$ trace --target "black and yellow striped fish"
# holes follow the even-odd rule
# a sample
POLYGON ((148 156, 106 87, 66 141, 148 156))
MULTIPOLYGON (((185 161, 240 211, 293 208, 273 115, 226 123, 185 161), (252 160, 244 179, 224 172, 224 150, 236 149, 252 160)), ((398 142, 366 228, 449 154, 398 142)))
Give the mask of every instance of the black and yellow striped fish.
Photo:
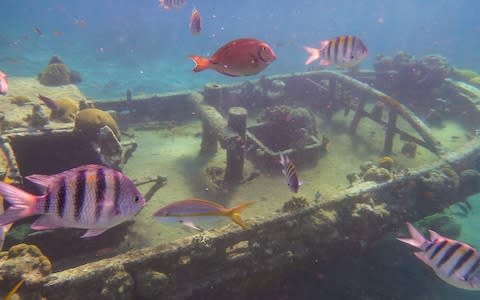
POLYGON ((368 49, 360 39, 351 35, 343 35, 328 40, 322 41, 320 48, 304 47, 309 56, 304 64, 308 64, 320 58, 320 65, 325 66, 332 64, 342 67, 351 67, 358 64, 368 56, 368 49))
POLYGON ((0 217, 0 227, 31 215, 42 215, 30 226, 35 230, 44 230, 62 227, 77 228, 84 228, 89 230, 81 237, 89 237, 98 235, 110 228, 130 219, 144 206, 146 201, 129 178, 120 172, 100 165, 85 165, 54 175, 32 175, 25 177, 30 181, 42 187, 46 192, 42 195, 32 195, 16 187, 0 181, 0 193, 11 206, 0 217))
POLYGON ((421 249, 422 250, 414 253, 418 258, 431 267, 440 278, 449 284, 462 289, 473 290, 480 290, 480 253, 466 243, 446 238, 429 229, 430 235, 430 240, 425 239, 414 227, 411 223, 407 223, 408 228, 411 238, 396 238, 401 241, 421 249))

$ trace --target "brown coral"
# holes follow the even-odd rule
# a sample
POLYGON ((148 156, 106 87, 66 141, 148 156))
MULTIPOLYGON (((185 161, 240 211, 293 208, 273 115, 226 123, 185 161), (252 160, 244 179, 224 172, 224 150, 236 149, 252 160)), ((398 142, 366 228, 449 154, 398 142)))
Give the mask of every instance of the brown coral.
POLYGON ((47 281, 47 276, 51 273, 52 269, 51 263, 47 257, 43 255, 39 248, 33 245, 19 244, 10 248, 8 252, 0 252, 0 277, 5 280, 14 281, 19 281, 22 277, 27 281, 29 285, 43 283, 47 281))
POLYGON ((77 116, 75 120, 75 130, 88 134, 96 134, 101 127, 108 126, 112 130, 116 137, 120 140, 120 131, 118 126, 116 122, 112 116, 108 112, 104 111, 94 108, 88 108, 80 111, 77 116))
POLYGON ((66 66, 66 65, 59 63, 54 63, 48 65, 44 72, 39 74, 38 78, 41 84, 48 86, 57 86, 66 85, 71 83, 70 72, 66 66))
POLYGON ((58 107, 57 109, 53 109, 51 113, 50 118, 53 120, 58 120, 64 122, 73 122, 79 110, 79 103, 70 98, 66 97, 65 98, 61 98, 55 101, 55 102, 58 107))

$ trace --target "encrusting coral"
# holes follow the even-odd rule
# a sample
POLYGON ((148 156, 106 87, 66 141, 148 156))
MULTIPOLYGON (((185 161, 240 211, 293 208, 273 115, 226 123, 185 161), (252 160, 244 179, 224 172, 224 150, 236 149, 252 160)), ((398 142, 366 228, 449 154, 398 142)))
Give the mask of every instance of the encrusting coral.
POLYGON ((104 111, 94 108, 88 108, 80 111, 77 115, 75 122, 75 130, 88 134, 96 134, 101 127, 108 126, 112 130, 116 137, 120 140, 120 130, 117 123, 114 119, 108 112, 104 111))
POLYGON ((41 84, 48 86, 58 86, 81 82, 82 80, 80 73, 76 71, 70 70, 68 68, 58 56, 53 56, 50 60, 48 65, 44 71, 38 75, 38 79, 41 84))

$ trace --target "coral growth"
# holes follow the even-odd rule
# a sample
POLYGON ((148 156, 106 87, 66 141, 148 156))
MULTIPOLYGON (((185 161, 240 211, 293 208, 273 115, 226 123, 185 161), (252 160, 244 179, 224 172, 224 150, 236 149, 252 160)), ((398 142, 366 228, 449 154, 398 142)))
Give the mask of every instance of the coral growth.
POLYGON ((452 68, 444 57, 436 55, 429 55, 419 58, 417 58, 405 52, 398 52, 393 58, 382 56, 377 56, 375 64, 376 78, 375 86, 403 102, 408 105, 414 106, 416 111, 427 113, 438 94, 438 90, 442 87, 444 81, 452 72, 452 68))
POLYGON ((79 109, 79 104, 75 101, 70 98, 66 97, 65 98, 61 98, 55 101, 58 106, 57 110, 52 110, 50 118, 54 120, 58 120, 64 122, 72 122, 74 121, 79 109))
POLYGON ((57 86, 66 85, 71 83, 70 76, 70 72, 67 67, 63 64, 49 64, 43 73, 39 74, 38 78, 41 84, 48 86, 57 86))
POLYGON ((382 168, 389 170, 391 170, 393 166, 394 162, 394 160, 389 156, 385 156, 379 160, 379 166, 382 168))
POLYGON ((302 209, 307 207, 310 205, 308 200, 304 197, 299 197, 293 196, 292 198, 284 203, 282 210, 285 212, 287 212, 302 209))
POLYGON ((263 112, 259 119, 260 122, 265 122, 270 126, 270 130, 277 133, 276 135, 270 135, 269 138, 272 139, 272 144, 283 145, 284 149, 290 148, 303 149, 310 141, 310 135, 317 136, 316 122, 315 118, 311 112, 304 108, 294 108, 284 105, 277 105, 272 107, 267 107, 263 112), (282 140, 278 142, 273 141, 275 139, 282 140))
POLYGON ((41 84, 48 86, 58 86, 81 82, 82 80, 80 73, 76 71, 72 71, 68 69, 68 68, 58 56, 52 56, 46 68, 42 73, 38 74, 38 79, 41 84))
POLYGON ((100 128, 107 126, 112 130, 116 137, 120 140, 120 130, 117 123, 114 119, 108 112, 104 111, 94 108, 88 108, 80 111, 77 115, 75 119, 75 130, 87 134, 97 134, 100 128))
POLYGON ((31 101, 28 96, 19 95, 17 96, 9 97, 10 104, 11 103, 19 106, 23 106, 31 101))
POLYGON ((21 295, 21 299, 42 299, 41 291, 40 287, 47 281, 52 269, 51 263, 47 257, 43 255, 41 251, 35 245, 19 244, 10 248, 8 251, 0 252, 0 291, 5 291, 10 290, 12 285, 21 281, 22 279, 25 280, 25 285, 30 287, 24 293, 24 289, 21 289, 16 293, 21 295))

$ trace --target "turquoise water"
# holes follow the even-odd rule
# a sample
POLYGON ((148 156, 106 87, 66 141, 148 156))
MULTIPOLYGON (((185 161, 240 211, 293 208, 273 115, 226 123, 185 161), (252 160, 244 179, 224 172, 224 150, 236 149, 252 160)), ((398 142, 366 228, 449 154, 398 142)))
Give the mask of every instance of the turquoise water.
MULTIPOLYGON (((202 89, 207 82, 233 83, 243 82, 246 78, 231 78, 210 70, 199 73, 192 73, 193 63, 187 56, 193 54, 208 56, 229 41, 242 37, 258 38, 268 43, 277 54, 277 60, 259 74, 248 78, 256 79, 265 75, 306 71, 304 46, 318 46, 320 41, 344 34, 354 35, 362 39, 369 49, 369 56, 360 67, 371 69, 377 55, 393 56, 400 50, 418 56, 436 54, 446 57, 451 65, 480 72, 478 53, 480 42, 480 20, 478 16, 480 2, 447 0, 369 1, 338 1, 308 0, 300 1, 258 0, 188 1, 183 9, 164 10, 155 0, 89 1, 0 0, 0 7, 0 69, 12 77, 33 77, 43 71, 52 55, 58 55, 71 69, 79 72, 83 79, 77 86, 91 100, 106 100, 124 98, 128 89, 135 95, 181 91, 188 89, 202 89), (188 28, 189 17, 194 6, 202 13, 203 29, 199 36, 192 36, 188 28), (36 27, 42 34, 35 32, 36 27)), ((317 272, 316 267, 306 270, 295 270, 279 294, 290 299, 388 299, 477 299, 478 293, 459 290, 445 284, 426 266, 412 256, 413 249, 396 241, 390 233, 386 238, 354 258, 348 257, 331 262, 317 272), (345 274, 337 271, 350 269, 351 273, 345 274), (373 293, 369 286, 375 286, 373 293), (399 257, 391 262, 391 257, 399 257)), ((480 243, 478 239, 480 199, 478 195, 470 199, 473 209, 467 216, 456 218, 462 229, 457 239, 464 241, 479 249, 480 243)), ((173 167, 168 172, 179 171, 173 167)), ((185 148, 193 147, 188 143, 185 148)))
POLYGON ((479 39, 480 23, 475 12, 480 6, 474 1, 335 1, 232 1, 187 1, 185 8, 178 10, 164 10, 154 0, 126 1, 27 1, 3 0, 0 4, 2 13, 0 39, 0 68, 11 76, 32 76, 42 71, 52 55, 59 55, 71 69, 79 71, 84 79, 79 86, 88 97, 99 99, 124 97, 126 89, 131 89, 135 94, 173 91, 191 88, 200 88, 208 81, 229 82, 237 80, 209 71, 198 74, 192 74, 193 63, 186 57, 191 54, 210 55, 219 47, 229 41, 241 37, 253 37, 264 40, 273 47, 278 56, 277 60, 260 75, 306 70, 304 45, 317 46, 319 41, 343 34, 351 34, 359 36, 369 48, 369 57, 363 65, 369 67, 377 55, 382 54, 391 56, 401 50, 420 56, 435 53, 445 56, 453 65, 479 70, 476 62, 479 39), (187 28, 192 7, 197 7, 203 16, 203 32, 198 36, 192 36, 187 28), (41 37, 33 30, 36 26, 43 32, 41 37), (76 20, 85 21, 85 27, 76 24, 76 20))

